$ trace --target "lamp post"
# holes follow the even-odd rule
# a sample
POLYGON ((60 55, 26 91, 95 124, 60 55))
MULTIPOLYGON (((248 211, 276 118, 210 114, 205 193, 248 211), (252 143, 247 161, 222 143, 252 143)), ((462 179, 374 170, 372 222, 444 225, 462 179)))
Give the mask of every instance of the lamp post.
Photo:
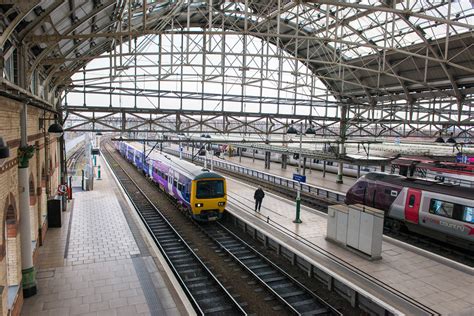
MULTIPOLYGON (((300 139, 298 159, 298 166, 297 170, 298 174, 293 176, 294 180, 298 181, 297 189, 296 206, 296 215, 294 223, 302 223, 302 220, 300 218, 301 196, 301 182, 305 182, 305 177, 301 173, 302 150, 303 123, 300 123, 300 127, 299 131, 291 125, 286 134, 300 134, 300 139)), ((311 126, 306 130, 306 134, 315 134, 315 130, 311 126)))

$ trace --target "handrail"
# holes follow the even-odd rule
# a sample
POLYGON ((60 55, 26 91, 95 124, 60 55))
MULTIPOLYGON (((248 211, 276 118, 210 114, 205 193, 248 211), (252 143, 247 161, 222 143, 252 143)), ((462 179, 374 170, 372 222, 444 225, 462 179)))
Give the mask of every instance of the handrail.
MULTIPOLYGON (((315 196, 319 198, 324 198, 336 203, 340 203, 344 201, 345 197, 344 193, 332 190, 311 184, 303 183, 287 178, 262 171, 243 166, 238 164, 227 162, 220 160, 214 160, 213 163, 215 167, 246 175, 255 178, 266 181, 295 190, 299 184, 301 192, 315 196)), ((179 152, 176 150, 169 148, 163 148, 163 151, 178 156, 179 152)), ((188 153, 182 153, 183 158, 191 160, 192 155, 188 153)), ((204 162, 204 157, 195 157, 194 161, 204 162)), ((211 162, 208 158, 208 164, 211 162)))

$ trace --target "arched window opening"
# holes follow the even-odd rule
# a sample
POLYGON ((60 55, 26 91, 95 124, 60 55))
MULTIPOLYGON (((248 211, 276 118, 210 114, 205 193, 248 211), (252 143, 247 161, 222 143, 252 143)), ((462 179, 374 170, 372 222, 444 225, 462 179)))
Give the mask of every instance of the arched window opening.
POLYGON ((35 205, 36 201, 36 192, 35 187, 34 178, 33 174, 30 174, 29 183, 29 188, 30 202, 30 206, 35 205))
POLYGON ((21 278, 21 265, 18 260, 20 247, 19 244, 20 241, 18 237, 18 213, 16 207, 16 203, 13 194, 10 194, 7 204, 5 220, 6 232, 6 241, 5 246, 6 250, 7 266, 7 285, 9 289, 18 286, 19 282, 21 278))

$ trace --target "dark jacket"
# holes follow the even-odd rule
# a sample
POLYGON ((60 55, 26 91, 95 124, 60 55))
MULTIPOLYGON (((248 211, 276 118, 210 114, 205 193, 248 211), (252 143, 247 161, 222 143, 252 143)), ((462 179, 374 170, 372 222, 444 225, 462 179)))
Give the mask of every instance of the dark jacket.
POLYGON ((264 198, 265 194, 263 190, 259 188, 259 189, 256 190, 254 194, 254 199, 258 200, 262 200, 264 198))

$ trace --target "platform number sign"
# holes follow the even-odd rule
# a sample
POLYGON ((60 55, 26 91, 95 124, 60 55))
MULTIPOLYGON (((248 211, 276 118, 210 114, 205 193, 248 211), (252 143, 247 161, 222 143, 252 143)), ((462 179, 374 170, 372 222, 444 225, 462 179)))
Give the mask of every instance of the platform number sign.
POLYGON ((293 174, 293 180, 296 181, 304 183, 306 182, 306 176, 298 174, 294 173, 296 174, 293 174))

